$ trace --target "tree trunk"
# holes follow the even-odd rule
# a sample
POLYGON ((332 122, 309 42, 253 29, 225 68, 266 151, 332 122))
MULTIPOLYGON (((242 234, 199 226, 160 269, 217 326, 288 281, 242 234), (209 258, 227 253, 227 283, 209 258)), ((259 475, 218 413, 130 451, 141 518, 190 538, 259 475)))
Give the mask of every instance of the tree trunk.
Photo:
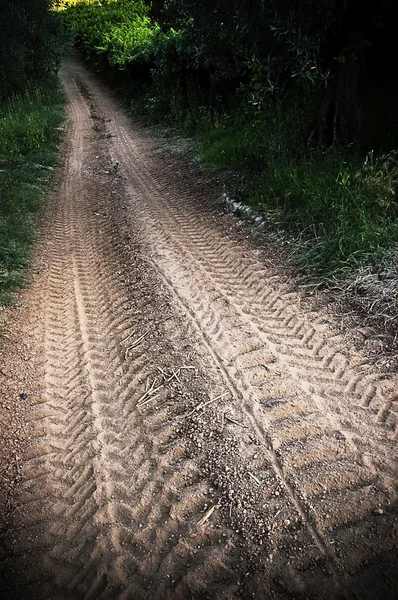
POLYGON ((320 108, 316 126, 311 141, 321 146, 334 147, 355 151, 359 149, 360 120, 359 115, 359 101, 358 97, 360 66, 359 61, 352 60, 338 65, 333 78, 330 82, 326 91, 320 108))
POLYGON ((324 64, 330 68, 331 76, 311 136, 311 142, 324 146, 355 150, 359 148, 359 80, 365 45, 364 41, 370 32, 371 22, 369 11, 363 10, 361 0, 336 0, 332 20, 334 22, 320 48, 320 53, 324 60, 324 64))

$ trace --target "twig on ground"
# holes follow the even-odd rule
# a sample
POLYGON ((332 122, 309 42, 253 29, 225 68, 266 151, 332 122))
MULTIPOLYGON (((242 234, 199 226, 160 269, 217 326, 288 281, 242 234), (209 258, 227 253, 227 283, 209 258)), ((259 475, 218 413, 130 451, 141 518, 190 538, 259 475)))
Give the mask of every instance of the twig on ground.
POLYGON ((275 514, 272 521, 270 529, 270 531, 272 531, 274 527, 275 521, 277 517, 282 511, 282 509, 279 509, 275 514))
POLYGON ((155 324, 157 326, 174 318, 174 315, 169 315, 171 316, 166 317, 163 319, 159 321, 155 324))
POLYGON ((222 394, 206 402, 203 402, 198 405, 189 413, 185 416, 187 417, 191 416, 193 413, 199 410, 204 408, 208 405, 224 397, 230 393, 231 392, 227 391, 222 394))
POLYGON ((232 423, 240 426, 244 428, 248 428, 247 426, 242 423, 239 422, 233 419, 227 415, 226 414, 224 415, 226 419, 227 420, 232 423))
POLYGON ((137 402, 137 406, 142 406, 144 402, 149 396, 153 396, 157 391, 163 387, 163 384, 162 384, 155 388, 156 383, 158 378, 154 378, 154 379, 151 385, 142 395, 137 402))
POLYGON ((134 335, 136 330, 133 330, 126 338, 122 340, 122 344, 126 342, 134 335))
POLYGON ((210 517, 213 513, 216 508, 220 505, 216 504, 212 506, 198 522, 197 524, 198 526, 202 526, 210 517))
POLYGON ((253 474, 249 471, 248 472, 249 476, 259 485, 261 485, 261 481, 253 474))
POLYGON ((149 334, 150 330, 149 330, 144 334, 142 335, 137 339, 126 349, 125 354, 125 358, 126 360, 128 356, 128 352, 140 344, 141 341, 149 334))
POLYGON ((171 376, 167 379, 167 382, 170 382, 175 377, 180 384, 181 382, 179 378, 180 370, 182 369, 178 368, 180 369, 175 370, 171 376))
POLYGON ((144 406, 160 396, 160 394, 155 394, 157 395, 151 396, 144 401, 139 404, 140 407, 144 406))

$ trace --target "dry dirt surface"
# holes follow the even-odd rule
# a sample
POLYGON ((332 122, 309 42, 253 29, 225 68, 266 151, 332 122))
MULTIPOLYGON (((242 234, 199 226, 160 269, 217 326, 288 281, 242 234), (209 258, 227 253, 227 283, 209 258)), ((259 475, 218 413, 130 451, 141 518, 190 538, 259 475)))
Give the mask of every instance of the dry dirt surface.
POLYGON ((36 254, 32 282, 9 317, 0 364, 2 446, 2 597, 10 599, 231 599, 235 598, 384 599, 397 598, 397 378, 384 376, 332 328, 325 314, 304 307, 293 281, 283 273, 266 248, 257 248, 248 230, 222 208, 215 192, 163 143, 132 123, 102 85, 77 62, 64 66, 62 76, 69 101, 69 115, 63 155, 36 254))

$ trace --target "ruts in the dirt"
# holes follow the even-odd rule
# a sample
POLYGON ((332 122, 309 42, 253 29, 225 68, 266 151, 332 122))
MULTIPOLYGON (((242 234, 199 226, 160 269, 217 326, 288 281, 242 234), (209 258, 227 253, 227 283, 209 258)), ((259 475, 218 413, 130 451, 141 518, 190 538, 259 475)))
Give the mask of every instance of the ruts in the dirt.
POLYGON ((24 295, 27 311, 23 326, 33 348, 36 385, 27 417, 33 425, 32 442, 25 455, 17 505, 6 541, 5 581, 7 597, 67 599, 214 598, 393 598, 397 577, 397 395, 395 379, 386 379, 329 327, 325 315, 303 310, 299 294, 253 248, 253 242, 233 234, 233 218, 226 218, 209 189, 140 126, 134 126, 98 81, 76 62, 65 65, 62 75, 69 100, 69 125, 57 182, 51 198, 36 261, 37 277, 24 295), (93 109, 104 127, 93 127, 93 109))

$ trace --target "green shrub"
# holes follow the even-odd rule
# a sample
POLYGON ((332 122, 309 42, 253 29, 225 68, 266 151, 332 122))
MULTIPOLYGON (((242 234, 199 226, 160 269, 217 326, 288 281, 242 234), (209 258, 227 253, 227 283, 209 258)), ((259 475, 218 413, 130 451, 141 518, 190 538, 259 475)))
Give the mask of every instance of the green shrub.
POLYGON ((208 167, 217 170, 234 170, 242 173, 238 187, 233 177, 230 194, 238 200, 253 207, 258 213, 267 215, 268 219, 293 231, 301 239, 293 259, 303 270, 323 276, 335 275, 347 268, 356 268, 398 242, 398 207, 396 195, 398 187, 398 152, 392 152, 374 159, 371 153, 364 160, 357 156, 347 156, 332 150, 323 152, 316 150, 296 153, 305 132, 301 125, 300 111, 293 105, 289 107, 278 106, 251 119, 243 112, 224 118, 209 129, 202 142, 202 156, 208 167))
POLYGON ((109 0, 101 2, 64 2, 59 7, 63 20, 72 32, 79 46, 85 50, 88 54, 102 56, 109 65, 122 69, 135 62, 147 61, 151 40, 158 28, 151 21, 148 15, 148 6, 141 0, 123 0, 115 1, 109 0))

